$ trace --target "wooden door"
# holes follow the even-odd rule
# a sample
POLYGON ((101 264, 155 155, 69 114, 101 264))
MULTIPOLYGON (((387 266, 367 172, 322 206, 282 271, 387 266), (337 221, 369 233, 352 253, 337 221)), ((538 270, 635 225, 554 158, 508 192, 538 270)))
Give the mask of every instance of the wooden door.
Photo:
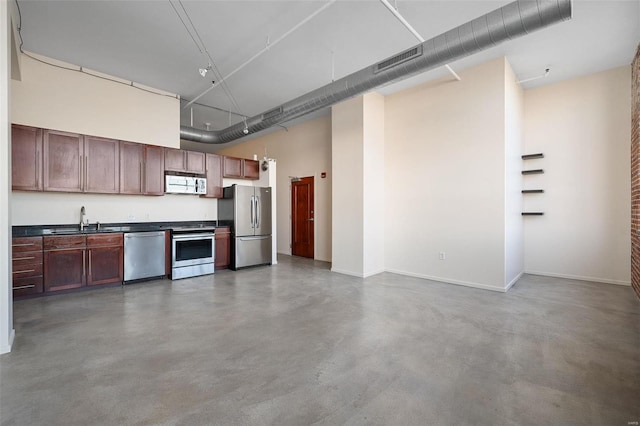
POLYGON ((165 186, 164 177, 164 150, 162 147, 146 145, 145 148, 144 173, 144 193, 147 195, 164 195, 165 186))
POLYGON ((120 163, 120 154, 119 156, 120 142, 117 140, 88 136, 84 136, 84 168, 84 192, 93 193, 119 193, 120 175, 119 171, 120 163))
POLYGON ((216 229, 215 236, 215 270, 228 268, 230 261, 230 227, 221 227, 216 229))
POLYGON ((83 135, 50 130, 43 131, 43 160, 44 164, 43 171, 44 176, 43 187, 45 191, 78 192, 82 192, 83 188, 83 181, 82 177, 84 168, 83 135))
POLYGON ((291 185, 291 218, 292 224, 291 241, 292 255, 310 258, 314 258, 314 177, 305 177, 297 181, 293 181, 291 185))
POLYGON ((122 141, 120 144, 120 193, 125 194, 143 194, 143 175, 144 145, 136 143, 122 141))
POLYGON ((222 157, 215 154, 206 154, 206 167, 207 189, 206 197, 215 198, 223 198, 223 185, 222 162, 222 157))
POLYGON ((12 144, 11 148, 12 164, 12 189, 17 190, 30 190, 41 191, 43 187, 42 184, 42 129, 32 127, 16 125, 12 125, 12 144))
POLYGON ((88 248, 87 258, 88 264, 87 285, 95 285, 123 282, 123 267, 124 263, 123 256, 123 246, 113 246, 111 247, 106 247, 88 248))
POLYGON ((56 291, 83 287, 86 283, 86 272, 85 249, 69 249, 46 251, 44 253, 44 285, 45 291, 56 291))

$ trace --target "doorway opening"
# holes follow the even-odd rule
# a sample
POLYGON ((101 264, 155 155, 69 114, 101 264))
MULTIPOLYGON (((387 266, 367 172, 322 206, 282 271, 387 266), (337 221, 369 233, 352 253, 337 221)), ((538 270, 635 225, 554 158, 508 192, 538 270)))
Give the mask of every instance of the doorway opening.
POLYGON ((301 178, 292 179, 291 186, 291 245, 292 255, 314 259, 314 176, 301 178))

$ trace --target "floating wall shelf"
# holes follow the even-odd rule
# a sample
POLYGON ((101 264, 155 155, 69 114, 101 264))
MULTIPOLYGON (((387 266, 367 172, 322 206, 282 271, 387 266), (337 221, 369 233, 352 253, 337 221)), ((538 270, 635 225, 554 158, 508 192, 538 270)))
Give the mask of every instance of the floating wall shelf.
POLYGON ((520 191, 524 194, 533 193, 544 193, 544 190, 542 189, 531 189, 527 190, 524 190, 520 191))
POLYGON ((522 173, 523 175, 536 174, 540 174, 544 173, 544 170, 542 169, 534 169, 532 170, 523 170, 522 173))
POLYGON ((542 153, 537 153, 535 154, 531 154, 523 155, 520 157, 524 160, 535 159, 544 158, 544 154, 542 153))

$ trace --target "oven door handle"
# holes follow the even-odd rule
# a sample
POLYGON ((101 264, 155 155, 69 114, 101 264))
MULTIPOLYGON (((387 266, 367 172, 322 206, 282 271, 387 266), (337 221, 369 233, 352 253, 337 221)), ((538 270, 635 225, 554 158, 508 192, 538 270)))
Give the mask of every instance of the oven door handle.
POLYGON ((194 234, 178 235, 173 235, 173 240, 182 241, 188 240, 192 240, 205 239, 214 238, 214 233, 198 233, 194 234))

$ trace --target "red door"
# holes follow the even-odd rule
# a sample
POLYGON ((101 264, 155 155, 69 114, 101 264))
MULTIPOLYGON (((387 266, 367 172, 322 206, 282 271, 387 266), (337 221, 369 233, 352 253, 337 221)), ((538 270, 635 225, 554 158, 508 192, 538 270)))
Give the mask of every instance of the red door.
POLYGON ((310 258, 314 259, 314 177, 304 177, 297 181, 292 181, 291 197, 292 215, 292 231, 291 235, 292 245, 292 255, 310 258))

